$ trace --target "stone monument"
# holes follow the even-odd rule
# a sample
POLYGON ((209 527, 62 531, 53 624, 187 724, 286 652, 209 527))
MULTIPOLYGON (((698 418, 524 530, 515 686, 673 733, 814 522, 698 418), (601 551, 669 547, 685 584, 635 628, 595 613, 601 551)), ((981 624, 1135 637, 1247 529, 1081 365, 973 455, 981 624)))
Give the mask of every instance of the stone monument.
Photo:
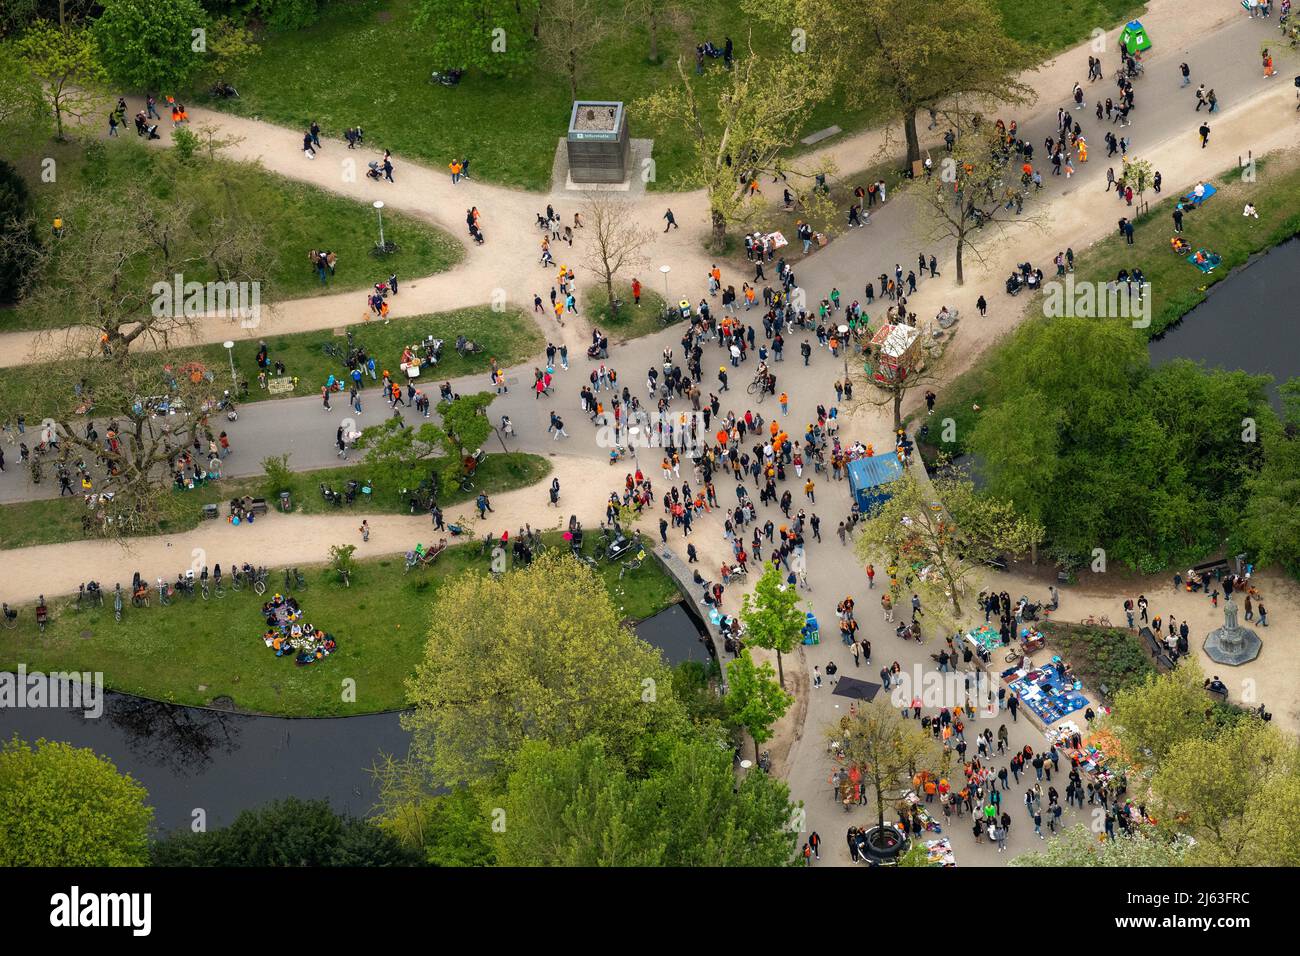
POLYGON ((1206 654, 1217 663, 1233 666, 1244 664, 1257 658, 1262 648, 1262 641, 1253 629, 1238 625, 1238 607, 1229 595, 1224 604, 1225 622, 1223 626, 1212 631, 1204 641, 1203 648, 1206 654))

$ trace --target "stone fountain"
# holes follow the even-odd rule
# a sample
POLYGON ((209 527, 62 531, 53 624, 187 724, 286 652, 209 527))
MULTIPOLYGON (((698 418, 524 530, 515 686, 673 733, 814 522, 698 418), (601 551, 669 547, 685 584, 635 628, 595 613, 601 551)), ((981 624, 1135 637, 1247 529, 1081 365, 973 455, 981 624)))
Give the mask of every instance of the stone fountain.
POLYGON ((1229 596, 1224 605, 1225 622, 1223 626, 1212 631, 1204 641, 1203 648, 1206 654, 1217 663, 1233 666, 1244 664, 1257 658, 1262 648, 1262 641, 1253 629, 1238 625, 1238 606, 1229 596))

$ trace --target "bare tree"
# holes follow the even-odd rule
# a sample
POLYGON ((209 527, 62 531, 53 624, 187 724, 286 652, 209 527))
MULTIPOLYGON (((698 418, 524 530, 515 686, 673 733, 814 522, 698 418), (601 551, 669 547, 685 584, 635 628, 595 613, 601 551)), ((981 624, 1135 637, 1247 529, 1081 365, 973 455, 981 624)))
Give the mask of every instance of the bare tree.
POLYGON ((1009 147, 994 129, 974 120, 965 125, 957 137, 952 153, 943 157, 937 174, 915 180, 908 190, 924 204, 930 222, 929 237, 936 240, 947 239, 955 242, 957 284, 964 283, 964 254, 969 253, 983 264, 982 243, 989 235, 1002 233, 1008 221, 1041 223, 1041 216, 1032 213, 1027 216, 1021 214, 1027 197, 1032 190, 1030 174, 1011 163, 1009 147))
POLYGON ((599 276, 604 285, 611 315, 616 314, 614 288, 615 279, 626 270, 633 270, 649 261, 643 250, 653 240, 653 232, 638 226, 630 216, 630 205, 608 194, 595 193, 587 195, 585 213, 588 228, 583 232, 589 243, 585 264, 599 276))
POLYGON ((578 79, 584 67, 584 60, 609 31, 608 23, 600 14, 600 6, 593 0, 547 0, 541 11, 541 32, 539 38, 540 47, 547 61, 563 72, 569 82, 571 99, 578 99, 578 79))

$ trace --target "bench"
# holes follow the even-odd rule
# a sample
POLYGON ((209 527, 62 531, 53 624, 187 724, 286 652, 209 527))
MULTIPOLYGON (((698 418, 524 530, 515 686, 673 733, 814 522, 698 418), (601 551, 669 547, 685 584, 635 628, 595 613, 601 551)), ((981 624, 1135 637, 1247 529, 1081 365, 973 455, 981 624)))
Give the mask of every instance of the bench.
POLYGON ((1208 685, 1205 688, 1206 693, 1217 700, 1224 703, 1228 702, 1228 692, 1226 687, 1220 690, 1208 685))
POLYGON ((1175 665, 1169 656, 1163 644, 1149 628, 1143 627, 1140 633, 1158 671, 1165 672, 1173 670, 1175 665))
POLYGON ((999 571, 1008 571, 1008 558, 1004 555, 998 555, 987 559, 983 562, 988 566, 999 571))
MULTIPOLYGON (((267 502, 265 498, 252 498, 246 510, 254 516, 262 516, 267 514, 269 510, 267 502)), ((209 507, 215 508, 215 505, 209 507)))

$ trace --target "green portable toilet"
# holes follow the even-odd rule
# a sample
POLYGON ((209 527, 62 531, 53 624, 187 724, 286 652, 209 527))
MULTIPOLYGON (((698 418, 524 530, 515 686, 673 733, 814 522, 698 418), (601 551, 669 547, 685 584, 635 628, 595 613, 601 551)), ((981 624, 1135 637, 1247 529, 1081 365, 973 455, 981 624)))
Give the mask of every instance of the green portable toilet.
POLYGON ((1121 44, 1128 54, 1135 55, 1151 48, 1151 42, 1146 30, 1139 20, 1133 20, 1126 25, 1121 35, 1121 44))

